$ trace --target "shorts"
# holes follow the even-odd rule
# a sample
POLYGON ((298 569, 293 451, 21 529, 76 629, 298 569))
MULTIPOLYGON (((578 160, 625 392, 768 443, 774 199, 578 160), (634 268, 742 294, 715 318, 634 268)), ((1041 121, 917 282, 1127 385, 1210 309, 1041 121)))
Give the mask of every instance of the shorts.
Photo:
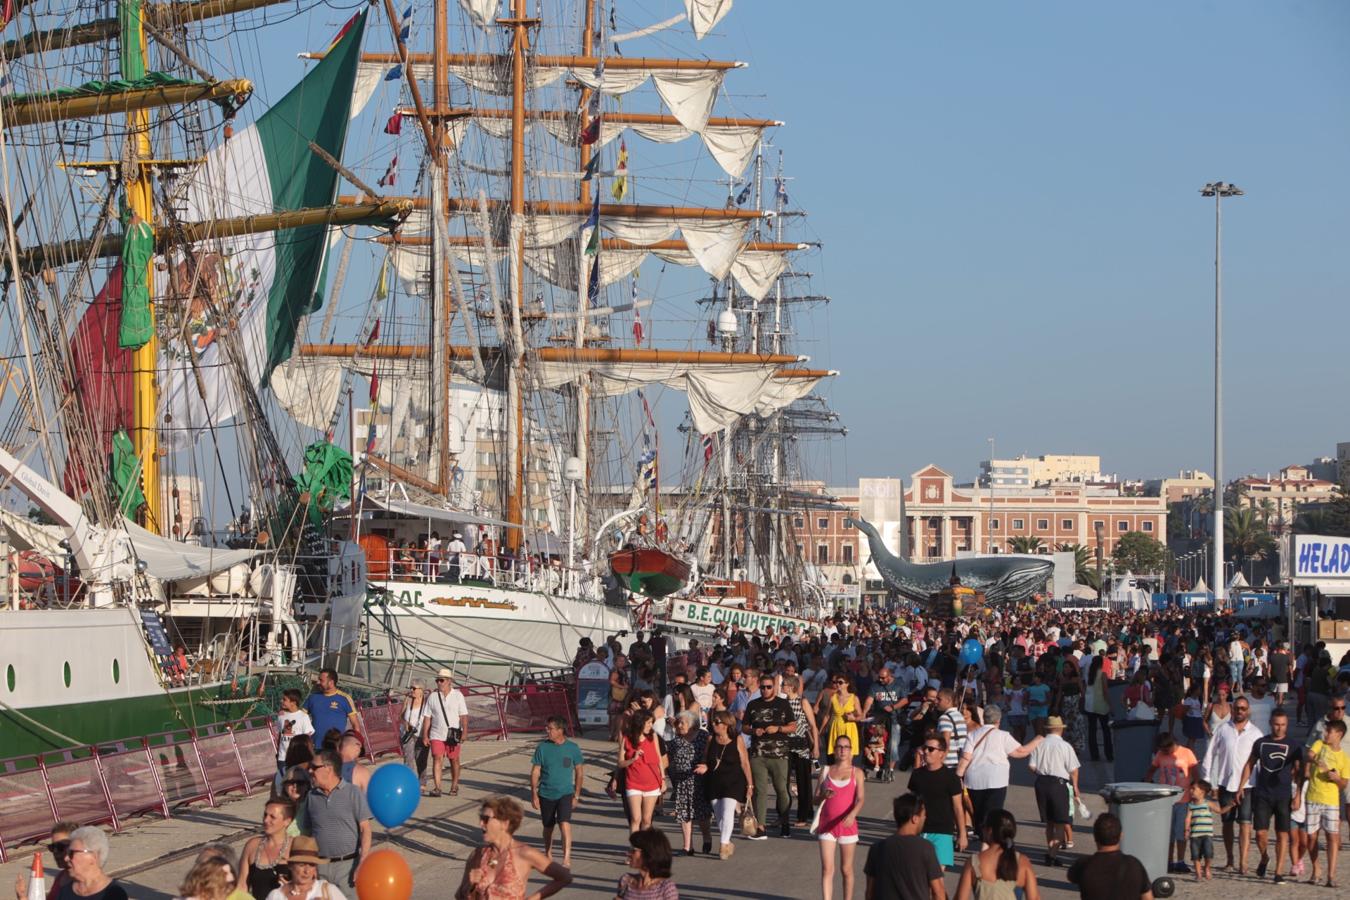
POLYGON ((1212 860, 1214 856, 1213 837, 1206 834, 1206 836, 1194 837, 1190 838, 1190 853, 1192 861, 1205 860, 1212 860))
POLYGON ((460 757, 460 750, 461 744, 457 743, 452 745, 446 741, 433 739, 430 742, 432 755, 437 758, 445 758, 456 760, 460 757))
POLYGON ((1185 827, 1188 809, 1186 804, 1182 803, 1173 805, 1171 824, 1171 839, 1175 842, 1186 840, 1185 827))
POLYGON ((632 797, 636 796, 647 797, 659 797, 664 792, 659 789, 646 791, 633 789, 626 789, 623 794, 627 797, 632 797))
POLYGON ((1289 685, 1286 681, 1285 683, 1274 683, 1270 686, 1271 690, 1274 694, 1286 694, 1289 690, 1289 685))
POLYGON ((557 799, 540 798, 540 812, 543 827, 548 828, 564 823, 570 823, 572 816, 574 801, 574 796, 569 794, 557 799))
POLYGON ((826 832, 817 835, 819 841, 824 842, 837 842, 840 846, 854 844, 859 843, 859 835, 855 834, 839 836, 826 832))
POLYGON ((1037 805, 1043 824, 1072 824, 1072 811, 1070 807, 1070 795, 1069 782, 1053 776, 1040 775, 1035 778, 1034 790, 1037 805))
MULTIPOLYGON (((1242 824, 1250 824, 1252 820, 1252 791, 1244 791, 1241 802, 1232 809, 1222 815, 1222 823, 1229 824, 1236 822, 1242 824)), ((1221 807, 1227 807, 1233 804, 1237 793, 1219 788, 1219 803, 1221 807)))
POLYGON ((921 837, 933 844, 939 863, 944 867, 954 865, 955 855, 955 843, 954 836, 950 834, 922 833, 921 837))
POLYGON ((1252 808, 1254 827, 1259 833, 1269 830, 1272 816, 1274 820, 1274 828, 1277 833, 1285 833, 1291 831, 1292 817, 1292 796, 1286 796, 1282 798, 1258 795, 1253 798, 1252 808))
POLYGON ((1324 831, 1331 835, 1339 834, 1340 814, 1340 809, 1338 805, 1329 805, 1310 802, 1306 804, 1305 824, 1304 829, 1310 835, 1316 835, 1319 830, 1324 831))

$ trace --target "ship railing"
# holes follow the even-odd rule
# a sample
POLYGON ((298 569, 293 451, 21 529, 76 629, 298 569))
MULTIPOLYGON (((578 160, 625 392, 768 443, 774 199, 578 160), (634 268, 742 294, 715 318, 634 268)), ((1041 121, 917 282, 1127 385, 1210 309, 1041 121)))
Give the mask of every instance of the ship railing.
MULTIPOLYGON (((277 774, 277 736, 274 717, 254 717, 0 760, 0 863, 9 862, 12 849, 47 838, 54 823, 65 820, 123 830, 133 818, 149 814, 170 818, 177 807, 204 802, 214 809, 226 794, 267 792, 277 774)), ((562 682, 524 685, 460 685, 468 707, 467 740, 503 740, 516 736, 541 736, 548 718, 559 715, 576 734, 575 690, 562 682)), ((369 761, 401 754, 403 696, 389 695, 358 701, 358 714, 369 761)))
POLYGON ((461 554, 457 565, 442 553, 418 548, 390 548, 383 560, 377 560, 370 570, 372 579, 406 580, 427 583, 481 583, 491 586, 583 597, 599 601, 603 596, 602 582, 594 570, 584 567, 567 567, 555 559, 552 563, 468 552, 461 554))

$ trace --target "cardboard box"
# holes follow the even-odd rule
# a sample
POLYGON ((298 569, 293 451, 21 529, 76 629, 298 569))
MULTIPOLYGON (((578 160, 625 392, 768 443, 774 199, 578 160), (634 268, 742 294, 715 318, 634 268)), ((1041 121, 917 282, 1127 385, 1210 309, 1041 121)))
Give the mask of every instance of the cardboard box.
POLYGON ((1343 619, 1339 620, 1335 620, 1335 640, 1340 641, 1350 641, 1350 619, 1343 619))
POLYGON ((1336 640, 1337 621, 1329 619, 1318 619, 1317 640, 1336 640))

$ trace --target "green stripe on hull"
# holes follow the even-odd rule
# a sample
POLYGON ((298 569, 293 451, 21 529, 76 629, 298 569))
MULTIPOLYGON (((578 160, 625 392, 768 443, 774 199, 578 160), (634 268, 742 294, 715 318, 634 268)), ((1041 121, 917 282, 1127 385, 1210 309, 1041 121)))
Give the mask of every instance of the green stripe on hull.
POLYGON ((267 712, 265 705, 242 700, 236 703, 205 703, 230 696, 228 686, 214 685, 160 694, 97 700, 89 702, 18 710, 0 709, 0 759, 66 748, 61 739, 26 720, 32 720, 84 744, 102 743, 237 719, 245 714, 261 715, 267 712))

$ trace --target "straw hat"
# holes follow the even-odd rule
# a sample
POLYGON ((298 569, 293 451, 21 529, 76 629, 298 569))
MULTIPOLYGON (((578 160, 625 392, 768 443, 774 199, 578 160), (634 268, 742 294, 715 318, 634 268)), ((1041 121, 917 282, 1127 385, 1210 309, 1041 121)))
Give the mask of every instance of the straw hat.
POLYGON ((1064 730, 1066 727, 1064 720, 1058 716, 1050 716, 1046 721, 1046 726, 1048 730, 1064 730))
POLYGON ((442 668, 436 673, 436 678, 441 679, 453 679, 453 673, 447 668, 442 668))
POLYGON ((309 863, 317 866, 327 861, 319 855, 317 842, 314 838, 305 836, 296 836, 292 841, 288 859, 289 863, 309 863))

